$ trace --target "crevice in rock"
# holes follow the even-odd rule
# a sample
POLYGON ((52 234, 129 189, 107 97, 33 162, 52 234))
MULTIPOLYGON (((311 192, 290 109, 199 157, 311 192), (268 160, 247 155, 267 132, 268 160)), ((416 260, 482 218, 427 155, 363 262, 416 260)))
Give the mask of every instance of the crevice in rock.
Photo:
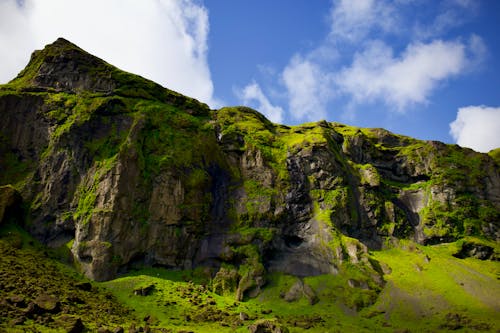
POLYGON ((300 246, 304 241, 304 239, 296 235, 285 235, 284 234, 283 239, 287 247, 294 248, 296 248, 300 246))

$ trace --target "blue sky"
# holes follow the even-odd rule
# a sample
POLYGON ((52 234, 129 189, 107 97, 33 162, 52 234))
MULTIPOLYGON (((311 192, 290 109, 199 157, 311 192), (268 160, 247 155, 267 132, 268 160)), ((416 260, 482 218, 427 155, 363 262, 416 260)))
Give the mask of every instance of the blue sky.
POLYGON ((197 98, 214 107, 226 105, 248 105, 260 111, 276 123, 296 124, 323 119, 364 127, 383 127, 395 132, 419 138, 455 143, 481 151, 487 151, 500 145, 500 1, 492 0, 255 0, 251 1, 193 0, 85 0, 0 0, 0 82, 7 82, 25 65, 32 50, 43 46, 62 36, 121 68, 148 77, 167 87, 197 98))

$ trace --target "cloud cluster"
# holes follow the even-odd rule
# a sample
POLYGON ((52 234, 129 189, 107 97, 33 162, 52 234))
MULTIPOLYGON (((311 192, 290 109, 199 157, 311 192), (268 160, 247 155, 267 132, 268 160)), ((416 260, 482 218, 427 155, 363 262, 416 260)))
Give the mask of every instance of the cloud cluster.
POLYGON ((389 2, 377 0, 341 0, 336 2, 332 8, 330 16, 331 26, 330 36, 335 39, 340 38, 352 42, 356 42, 367 36, 372 29, 377 29, 381 32, 391 32, 397 29, 399 20, 396 8, 389 2))
POLYGON ((398 57, 394 57, 393 50, 383 42, 375 41, 360 53, 356 54, 353 62, 349 67, 345 68, 337 75, 336 82, 339 88, 345 93, 349 94, 358 103, 370 102, 378 99, 399 111, 404 112, 408 104, 425 103, 428 97, 440 81, 458 74, 464 69, 467 62, 464 43, 436 40, 426 44, 418 43, 408 45, 405 51, 398 57))
POLYGON ((329 97, 328 83, 329 79, 316 64, 309 60, 301 58, 300 56, 295 56, 284 70, 282 76, 288 93, 289 109, 293 118, 298 119, 317 120, 325 118, 326 114, 325 104, 329 97))
POLYGON ((456 118, 450 125, 450 134, 460 146, 468 147, 480 152, 487 152, 493 149, 500 147, 500 107, 474 106, 459 108, 456 118))
POLYGON ((426 104, 435 91, 451 79, 474 70, 484 59, 487 50, 482 38, 476 35, 444 39, 444 35, 464 23, 477 7, 472 0, 449 0, 430 6, 418 1, 362 0, 334 0, 329 15, 329 32, 321 43, 308 52, 294 55, 276 79, 285 91, 288 107, 287 118, 295 120, 316 120, 328 116, 328 106, 333 103, 344 103, 343 117, 353 117, 348 112, 361 105, 382 104, 388 111, 404 113, 410 108, 420 104, 426 104), (420 5, 432 10, 429 17, 422 17, 415 14, 420 5))
POLYGON ((64 37, 90 52, 123 69, 138 74, 155 81, 169 88, 194 97, 212 105, 216 104, 213 94, 213 86, 207 62, 207 42, 209 27, 207 10, 195 0, 148 0, 144 1, 124 0, 76 0, 72 1, 62 0, 0 0, 0 9, 0 82, 6 82, 13 78, 26 64, 32 51, 38 49, 60 37, 64 37))

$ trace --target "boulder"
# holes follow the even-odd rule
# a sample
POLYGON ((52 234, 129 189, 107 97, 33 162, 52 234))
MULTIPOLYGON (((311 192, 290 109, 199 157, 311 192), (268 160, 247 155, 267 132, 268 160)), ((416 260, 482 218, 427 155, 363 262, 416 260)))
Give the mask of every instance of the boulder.
POLYGON ((63 329, 68 333, 80 333, 84 332, 85 328, 85 327, 81 319, 78 317, 66 315, 62 316, 56 320, 57 326, 63 329))
POLYGON ((151 294, 154 290, 155 289, 155 285, 153 284, 148 284, 148 285, 136 287, 133 291, 134 296, 135 295, 142 296, 147 296, 151 294))
POLYGON ((45 294, 41 294, 35 298, 34 303, 42 312, 54 313, 58 313, 60 310, 60 302, 58 298, 54 296, 45 294))
POLYGON ((262 319, 261 320, 257 320, 254 324, 248 326, 248 329, 250 333, 287 333, 289 332, 288 328, 287 328, 281 324, 276 320, 272 320, 262 319))
POLYGON ((0 226, 11 222, 15 223, 22 224, 23 220, 22 198, 20 194, 13 186, 9 185, 0 186, 0 226))

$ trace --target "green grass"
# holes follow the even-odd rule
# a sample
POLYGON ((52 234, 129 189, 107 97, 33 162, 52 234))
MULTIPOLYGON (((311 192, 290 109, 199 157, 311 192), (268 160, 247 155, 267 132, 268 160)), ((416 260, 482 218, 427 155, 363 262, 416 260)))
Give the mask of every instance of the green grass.
POLYGON ((500 148, 496 148, 496 149, 491 150, 488 154, 497 164, 498 165, 500 165, 500 148))
POLYGON ((473 259, 458 259, 452 256, 459 247, 458 243, 445 244, 437 246, 419 246, 407 241, 392 249, 371 253, 389 273, 385 275, 387 283, 373 305, 365 306, 359 312, 355 312, 355 302, 366 302, 374 297, 373 289, 352 288, 347 284, 350 279, 361 281, 367 277, 356 267, 346 264, 337 275, 324 275, 305 278, 302 282, 312 287, 320 301, 312 306, 305 296, 293 302, 284 301, 283 296, 297 281, 296 277, 275 273, 267 275, 268 282, 258 297, 235 303, 234 293, 216 294, 210 289, 211 281, 209 275, 198 276, 189 271, 170 271, 162 269, 144 269, 102 284, 122 302, 133 308, 139 317, 148 316, 155 318, 157 325, 175 330, 191 330, 195 332, 246 332, 248 325, 259 319, 278 319, 293 332, 392 332, 406 330, 410 332, 430 332, 447 331, 447 325, 463 326, 457 332, 472 332, 479 331, 494 332, 500 328, 500 321, 496 316, 500 307, 500 285, 497 279, 500 274, 500 263, 473 259), (148 296, 137 296, 132 293, 135 288, 155 284, 155 290, 148 296), (250 319, 242 323, 238 318, 240 311, 248 314, 250 319))
POLYGON ((373 308, 384 313, 381 317, 395 327, 406 327, 415 331, 442 331, 441 325, 446 324, 446 314, 451 313, 468 318, 469 322, 464 321, 464 328, 458 331, 472 331, 480 327, 490 326, 489 331, 497 331, 500 327, 500 321, 497 315, 500 308, 500 284, 497 279, 500 272, 500 264, 496 262, 473 259, 458 259, 451 256, 458 249, 455 243, 424 247, 408 243, 404 247, 374 253, 374 257, 391 268, 392 272, 386 276, 388 284, 373 308))
MULTIPOLYGON (((391 332, 407 330, 411 332, 441 332, 454 325, 458 332, 494 332, 500 329, 500 320, 497 315, 500 308, 500 263, 496 261, 483 261, 471 258, 459 259, 453 257, 463 242, 474 242, 498 247, 494 242, 470 237, 461 242, 431 246, 422 246, 403 240, 395 248, 371 253, 386 271, 386 283, 373 305, 369 305, 377 294, 376 289, 352 288, 348 280, 364 281, 369 285, 370 281, 360 267, 349 264, 341 266, 338 274, 304 278, 303 283, 311 287, 320 301, 312 305, 305 294, 296 301, 287 302, 283 297, 297 281, 297 277, 276 273, 268 274, 267 283, 258 296, 237 303, 234 291, 220 295, 213 292, 210 270, 201 268, 191 271, 176 271, 159 268, 146 268, 131 272, 112 281, 93 284, 96 291, 87 294, 72 287, 75 283, 86 280, 69 268, 43 255, 44 248, 19 228, 11 226, 1 230, 0 239, 2 283, 14 286, 0 290, 0 297, 6 297, 6 289, 8 294, 25 294, 26 298, 33 297, 42 289, 57 295, 62 299, 75 292, 83 298, 85 306, 69 303, 71 313, 82 318, 87 328, 95 329, 100 325, 111 327, 121 326, 127 328, 131 325, 171 329, 175 332, 183 330, 197 332, 248 332, 247 326, 260 319, 277 320, 294 332, 391 332), (135 295, 134 290, 154 285, 149 296, 135 295), (103 311, 108 307, 125 312, 117 318, 103 311), (239 318, 240 311, 246 313, 250 318, 242 322, 239 318), (356 303, 366 305, 356 312, 356 303), (34 278, 29 275, 37 272, 34 278), (127 313, 126 308, 134 310, 127 313)), ((55 331, 59 316, 55 314, 53 325, 27 320, 16 330, 55 331)), ((9 317, 0 320, 0 328, 6 327, 9 317)), ((49 255, 59 256, 61 254, 49 251, 49 255)))
POLYGON ((154 325, 178 330, 191 330, 197 332, 229 332, 238 327, 243 333, 247 329, 235 324, 238 320, 239 312, 246 308, 234 302, 234 296, 220 296, 212 292, 206 284, 192 276, 192 272, 182 271, 170 271, 162 269, 146 269, 132 273, 112 281, 101 283, 122 302, 135 310, 134 313, 139 317, 151 316, 154 325), (155 285, 151 295, 146 296, 134 295, 133 290, 146 285, 155 285))

